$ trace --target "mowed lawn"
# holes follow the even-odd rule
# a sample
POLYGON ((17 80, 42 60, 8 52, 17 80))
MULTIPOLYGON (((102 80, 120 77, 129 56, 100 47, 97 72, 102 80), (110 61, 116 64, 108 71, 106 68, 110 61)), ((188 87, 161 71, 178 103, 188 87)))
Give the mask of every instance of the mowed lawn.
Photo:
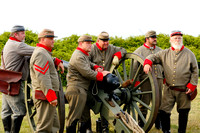
MULTIPOLYGON (((187 129, 187 133, 200 133, 200 95, 199 92, 195 100, 192 101, 192 107, 189 115, 189 119, 187 129)), ((177 133, 178 127, 178 114, 176 110, 176 104, 175 107, 172 112, 171 119, 171 129, 172 133, 177 133)), ((20 133, 30 133, 31 130, 30 130, 28 122, 27 117, 25 117, 22 124, 21 128, 20 133)), ((97 118, 98 120, 99 115, 94 115, 91 111, 92 115, 92 128, 94 133, 95 133, 96 129, 96 123, 95 125, 97 118)), ((160 131, 155 129, 154 126, 153 126, 149 133, 163 133, 160 131)), ((1 115, 0 118, 0 133, 2 133, 4 132, 3 125, 1 119, 1 115)), ((65 105, 66 109, 66 115, 68 111, 68 106, 67 104, 65 105)), ((110 132, 113 133, 114 133, 113 129, 115 128, 111 127, 110 128, 110 132)), ((0 100, 0 109, 1 111, 2 100, 0 100)), ((198 85, 198 91, 200 91, 200 82, 198 85)), ((2 99, 2 94, 0 94, 0 99, 2 99)))

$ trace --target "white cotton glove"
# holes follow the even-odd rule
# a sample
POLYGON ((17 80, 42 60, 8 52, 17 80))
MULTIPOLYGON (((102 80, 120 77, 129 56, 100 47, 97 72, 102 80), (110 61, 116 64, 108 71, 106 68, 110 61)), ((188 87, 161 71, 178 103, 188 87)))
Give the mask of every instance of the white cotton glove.
POLYGON ((112 64, 116 66, 117 65, 119 65, 119 58, 116 56, 114 56, 112 64))

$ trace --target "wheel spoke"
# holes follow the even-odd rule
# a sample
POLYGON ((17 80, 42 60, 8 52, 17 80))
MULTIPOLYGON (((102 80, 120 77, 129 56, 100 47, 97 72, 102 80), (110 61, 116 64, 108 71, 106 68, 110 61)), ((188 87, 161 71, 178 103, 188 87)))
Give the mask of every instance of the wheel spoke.
POLYGON ((133 101, 134 100, 141 104, 149 110, 151 111, 151 108, 145 103, 136 97, 133 97, 133 101))
POLYGON ((129 78, 129 79, 133 79, 133 68, 131 66, 133 66, 134 62, 134 61, 135 60, 131 59, 130 67, 129 78))
POLYGON ((123 83, 123 81, 121 75, 120 75, 118 70, 117 69, 113 70, 115 71, 115 73, 118 77, 121 84, 123 83))
POLYGON ((127 109, 127 105, 124 105, 123 110, 124 111, 127 109))
POLYGON ((146 124, 146 120, 143 115, 138 106, 135 102, 134 102, 131 103, 133 104, 135 108, 138 113, 138 114, 144 123, 146 124))
POLYGON ((140 92, 136 93, 132 92, 132 96, 142 95, 147 94, 152 94, 154 92, 150 91, 146 91, 144 92, 140 92))
POLYGON ((132 116, 136 121, 135 109, 133 104, 131 104, 131 108, 132 116))
POLYGON ((124 78, 124 81, 127 81, 127 75, 125 62, 124 60, 122 63, 124 78))
POLYGON ((135 83, 132 84, 130 88, 133 90, 131 91, 135 91, 136 90, 146 82, 149 78, 150 77, 146 77, 145 79, 140 82, 140 84, 138 84, 135 88, 134 85, 135 83))
MULTIPOLYGON (((133 88, 135 84, 135 83, 138 79, 138 77, 140 73, 140 69, 142 68, 142 64, 140 64, 135 74, 133 79, 133 83, 130 88, 133 88)), ((134 69, 133 66, 132 67, 131 65, 132 69, 134 69)))

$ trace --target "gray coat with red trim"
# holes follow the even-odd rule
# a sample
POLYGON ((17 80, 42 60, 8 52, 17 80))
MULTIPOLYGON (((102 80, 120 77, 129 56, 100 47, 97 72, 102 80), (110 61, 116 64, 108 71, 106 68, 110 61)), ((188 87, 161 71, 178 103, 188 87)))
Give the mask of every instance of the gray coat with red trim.
POLYGON ((44 94, 49 102, 54 100, 57 99, 55 92, 55 91, 59 91, 59 83, 58 76, 54 63, 53 59, 51 56, 51 52, 47 51, 45 48, 41 47, 36 47, 32 55, 30 62, 30 72, 32 83, 33 90, 41 90, 44 94))
MULTIPOLYGON (((30 46, 24 43, 25 42, 20 42, 15 40, 9 39, 5 45, 3 49, 3 57, 5 65, 5 69, 13 71, 22 72, 23 74, 23 75, 22 79, 24 80, 26 79, 29 72, 29 68, 27 60, 31 58, 30 57, 32 54, 35 48, 35 47, 30 46)), ((2 62, 2 58, 1 60, 1 64, 3 64, 2 62)))
POLYGON ((88 54, 90 55, 89 58, 91 62, 96 63, 92 66, 94 67, 95 64, 99 66, 103 66, 105 71, 106 70, 109 71, 112 64, 113 56, 115 56, 115 55, 120 59, 127 53, 125 49, 121 47, 117 47, 112 45, 113 44, 109 44, 108 48, 105 50, 103 50, 97 47, 97 44, 93 44, 91 48, 91 52, 88 54))
POLYGON ((152 62, 154 64, 161 64, 163 67, 166 80, 167 84, 170 86, 182 87, 180 86, 186 87, 192 90, 193 91, 196 87, 198 83, 198 67, 196 58, 192 51, 185 47, 184 46, 182 50, 177 52, 173 50, 173 48, 166 49, 155 54, 149 55, 144 62, 144 66, 146 64, 148 64, 152 66, 152 62))
POLYGON ((95 80, 102 81, 103 79, 103 74, 95 71, 93 70, 92 69, 91 63, 87 55, 85 54, 81 51, 77 49, 76 49, 72 55, 71 58, 69 62, 67 78, 67 86, 75 86, 80 87, 86 90, 88 90, 90 83, 91 80, 95 80))

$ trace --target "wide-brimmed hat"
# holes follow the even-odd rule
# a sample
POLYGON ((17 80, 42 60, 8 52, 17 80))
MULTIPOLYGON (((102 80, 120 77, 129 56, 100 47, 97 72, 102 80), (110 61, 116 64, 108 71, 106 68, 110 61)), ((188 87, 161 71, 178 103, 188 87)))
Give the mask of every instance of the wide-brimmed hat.
POLYGON ((92 37, 88 35, 83 35, 79 37, 78 42, 94 42, 92 39, 92 37))
POLYGON ((25 30, 24 26, 18 25, 16 25, 12 27, 11 32, 14 32, 25 31, 25 30))
POLYGON ((98 40, 110 40, 109 35, 107 32, 104 31, 100 33, 98 37, 98 40))
POLYGON ((145 38, 150 38, 148 37, 155 38, 157 37, 156 33, 157 32, 152 30, 150 31, 149 31, 145 34, 145 38))
POLYGON ((43 30, 38 34, 38 38, 45 38, 54 37, 54 38, 58 36, 54 36, 54 31, 53 31, 49 29, 45 29, 43 30))

